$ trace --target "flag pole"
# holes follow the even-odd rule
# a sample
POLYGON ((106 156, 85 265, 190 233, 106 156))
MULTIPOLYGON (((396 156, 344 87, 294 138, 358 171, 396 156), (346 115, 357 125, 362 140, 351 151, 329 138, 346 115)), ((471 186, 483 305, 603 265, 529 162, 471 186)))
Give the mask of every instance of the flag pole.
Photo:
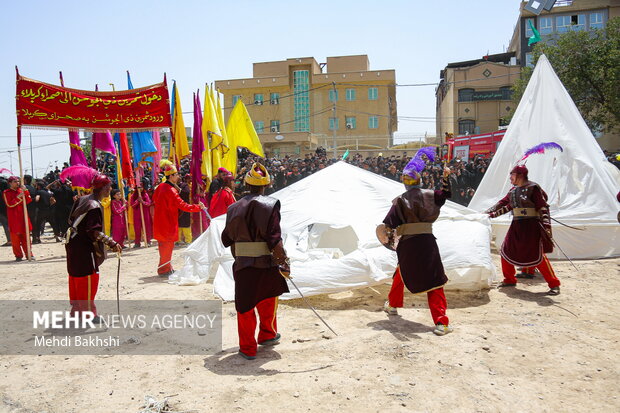
MULTIPOLYGON (((27 260, 31 261, 32 257, 31 248, 29 221, 25 192, 27 189, 22 192, 23 195, 22 200, 24 215, 24 219, 26 238, 26 246, 27 260)), ((21 127, 17 125, 17 139, 18 143, 17 148, 20 173, 21 181, 21 185, 25 188, 23 167, 22 163, 21 142, 21 127)), ((18 244, 20 242, 17 240, 18 244)))
POLYGON ((141 227, 142 237, 145 244, 145 247, 149 247, 148 246, 146 231, 146 225, 144 217, 142 198, 142 196, 141 192, 142 188, 137 186, 137 184, 136 183, 138 194, 138 199, 140 211, 141 219, 141 227))

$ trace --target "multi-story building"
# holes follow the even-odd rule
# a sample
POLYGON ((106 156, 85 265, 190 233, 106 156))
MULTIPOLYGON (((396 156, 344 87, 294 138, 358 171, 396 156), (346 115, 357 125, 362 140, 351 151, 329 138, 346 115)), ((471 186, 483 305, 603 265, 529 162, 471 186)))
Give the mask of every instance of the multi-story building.
POLYGON ((509 114, 513 107, 511 86, 520 76, 521 67, 517 65, 514 53, 504 53, 485 56, 480 59, 460 62, 450 63, 440 72, 440 82, 436 90, 436 129, 438 137, 486 133, 494 132, 504 125, 504 118, 509 114))
MULTIPOLYGON (((571 31, 586 31, 604 28, 610 18, 620 17, 620 0, 558 0, 550 11, 544 10, 537 16, 524 8, 527 2, 522 2, 518 19, 509 46, 509 51, 514 52, 518 63, 522 66, 532 66, 532 50, 534 45, 528 46, 528 41, 532 34, 530 23, 537 29, 541 36, 541 42, 554 42, 557 35, 571 31)), ((595 136, 602 149, 619 150, 620 133, 603 133, 594 131, 595 136)))
POLYGON ((236 102, 241 99, 246 106, 266 152, 274 155, 299 154, 314 150, 319 145, 332 152, 335 145, 340 152, 349 149, 380 149, 390 147, 393 142, 393 132, 397 130, 397 119, 395 81, 395 70, 370 70, 368 55, 327 57, 326 63, 318 63, 314 57, 292 58, 281 61, 253 63, 253 78, 222 80, 216 81, 215 85, 224 95, 224 111, 227 119, 236 102))
POLYGON ((518 63, 522 66, 532 66, 532 50, 534 45, 528 46, 528 42, 533 33, 530 27, 530 22, 540 34, 543 42, 553 41, 557 35, 570 31, 590 30, 603 28, 609 19, 620 16, 620 1, 616 0, 558 0, 550 11, 543 11, 537 16, 524 8, 527 2, 521 3, 519 16, 508 48, 508 52, 514 52, 518 63))

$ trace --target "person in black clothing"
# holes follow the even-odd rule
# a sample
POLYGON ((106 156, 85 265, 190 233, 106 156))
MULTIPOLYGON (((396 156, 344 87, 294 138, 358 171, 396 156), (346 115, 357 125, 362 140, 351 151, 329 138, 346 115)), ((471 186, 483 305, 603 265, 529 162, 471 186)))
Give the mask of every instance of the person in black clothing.
MULTIPOLYGON (((179 211, 178 221, 179 233, 178 243, 180 246, 183 242, 187 244, 191 244, 192 240, 191 227, 191 216, 189 212, 179 211)), ((183 177, 183 181, 179 185, 180 190, 179 194, 182 200, 186 203, 190 204, 190 198, 191 190, 190 185, 191 179, 191 175, 188 174, 183 177)))
POLYGON ((228 175, 229 171, 226 168, 220 167, 217 174, 214 178, 209 187, 209 192, 208 196, 209 200, 217 191, 223 187, 223 176, 228 175))
POLYGON ((400 182, 400 175, 397 171, 396 165, 392 164, 388 167, 388 171, 383 175, 387 178, 391 179, 395 181, 400 182))
POLYGON ((303 179, 303 175, 300 173, 299 168, 295 163, 292 168, 292 172, 287 177, 287 186, 288 186, 297 182, 303 179))
MULTIPOLYGON (((11 244, 10 234, 8 226, 8 220, 6 208, 6 205, 4 201, 4 197, 0 197, 0 224, 3 228, 6 236, 7 241, 1 246, 10 246, 11 244)), ((0 193, 5 192, 3 191, 9 188, 7 180, 3 178, 0 178, 0 193)))
POLYGON ((55 233, 57 242, 60 242, 60 238, 64 237, 69 225, 68 222, 69 217, 74 201, 74 193, 70 186, 68 179, 64 184, 59 181, 55 181, 46 187, 52 191, 52 199, 50 199, 50 204, 53 205, 52 210, 53 217, 56 228, 55 233))
POLYGON ((45 225, 48 221, 54 229, 52 210, 50 201, 51 201, 52 194, 46 189, 43 181, 37 181, 36 186, 37 188, 35 192, 34 201, 36 208, 36 220, 33 229, 33 244, 38 244, 42 242, 40 238, 44 231, 45 225))

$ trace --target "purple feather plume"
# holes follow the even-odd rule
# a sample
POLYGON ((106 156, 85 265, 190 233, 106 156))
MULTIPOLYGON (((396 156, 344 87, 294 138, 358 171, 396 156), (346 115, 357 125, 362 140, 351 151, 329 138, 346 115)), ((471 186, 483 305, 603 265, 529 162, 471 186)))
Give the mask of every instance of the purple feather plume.
POLYGON ((78 188, 88 189, 91 187, 92 181, 95 176, 100 173, 96 170, 84 165, 74 165, 63 170, 60 174, 60 179, 63 183, 68 177, 70 179, 73 187, 78 188))
POLYGON ((542 154, 546 152, 546 150, 555 149, 559 149, 563 153, 563 148, 558 144, 554 142, 543 142, 527 150, 519 161, 520 162, 525 161, 530 155, 535 154, 542 154))
POLYGON ((420 159, 421 155, 425 155, 429 160, 429 161, 433 162, 435 161, 436 151, 435 147, 425 147, 419 149, 414 157, 416 159, 420 159))
POLYGON ((412 158, 406 166, 403 171, 403 174, 412 177, 416 177, 425 167, 425 163, 422 159, 416 158, 412 158))

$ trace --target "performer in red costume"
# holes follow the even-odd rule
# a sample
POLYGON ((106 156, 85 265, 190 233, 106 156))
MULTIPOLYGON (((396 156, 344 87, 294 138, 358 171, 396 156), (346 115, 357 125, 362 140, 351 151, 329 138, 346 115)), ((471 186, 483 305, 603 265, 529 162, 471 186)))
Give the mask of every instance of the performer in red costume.
POLYGON ((451 195, 449 181, 450 169, 445 167, 441 190, 431 190, 421 189, 421 172, 425 166, 424 155, 433 162, 435 158, 435 147, 421 148, 403 170, 402 178, 407 191, 393 201, 393 205, 377 231, 380 241, 389 248, 394 244, 394 237, 400 236, 396 249, 399 265, 394 275, 393 282, 384 310, 393 315, 397 314, 396 308, 403 306, 403 295, 405 286, 414 294, 427 293, 428 304, 435 327, 432 333, 442 336, 453 331, 449 324, 449 320, 446 314, 447 302, 443 289, 448 280, 445 274, 435 237, 432 232, 432 223, 438 218, 441 207, 451 195))
POLYGON ((153 195, 154 213, 154 237, 158 242, 158 246, 160 258, 157 273, 163 277, 167 277, 174 272, 171 262, 174 244, 178 239, 178 220, 179 210, 187 212, 198 212, 205 209, 204 203, 200 202, 192 205, 183 201, 179 195, 179 189, 177 185, 180 177, 176 168, 169 160, 161 160, 160 167, 166 178, 166 181, 158 185, 153 195))
POLYGON ((545 253, 551 253, 553 249, 550 215, 547 202, 548 196, 537 183, 528 180, 528 170, 525 165, 516 165, 510 173, 510 181, 513 186, 505 197, 501 199, 498 203, 486 211, 492 219, 511 211, 513 215, 513 219, 502 245, 500 253, 502 269, 504 279, 500 286, 505 287, 516 286, 517 282, 515 266, 525 267, 530 271, 535 268, 542 274, 550 289, 547 295, 560 295, 560 281, 556 276, 545 253))
POLYGON ((103 232, 103 209, 100 200, 110 195, 111 183, 108 177, 89 167, 79 165, 66 168, 60 175, 62 180, 79 175, 87 177, 82 182, 90 182, 91 195, 79 197, 74 204, 70 213, 66 248, 69 285, 69 296, 71 304, 71 314, 89 312, 93 313, 95 317, 94 322, 99 322, 94 301, 98 289, 99 277, 99 267, 106 258, 105 244, 114 251, 118 252, 122 250, 121 246, 103 232))
POLYGON ((227 213, 228 207, 235 202, 236 202, 233 191, 234 179, 233 174, 227 171, 226 173, 221 173, 222 186, 212 197, 209 206, 209 212, 212 218, 222 215, 227 213))
POLYGON ((237 312, 238 331, 240 347, 239 354, 248 360, 255 359, 258 345, 273 345, 279 342, 281 336, 277 331, 277 297, 290 290, 282 273, 287 274, 290 270, 287 256, 282 244, 280 222, 280 201, 272 197, 264 196, 265 187, 270 183, 270 177, 265 167, 259 163, 255 163, 245 177, 245 182, 251 192, 229 207, 225 226, 221 236, 224 246, 230 246, 234 257, 233 272, 235 283, 235 305, 237 312), (257 324, 255 308, 260 318, 258 337, 256 337, 256 328, 257 324))
POLYGON ((28 228, 26 228, 24 216, 24 211, 23 200, 26 199, 26 204, 30 204, 32 201, 30 193, 25 186, 20 186, 20 179, 16 176, 12 176, 8 178, 9 189, 4 190, 3 195, 7 210, 8 223, 13 252, 17 261, 21 261, 27 254, 27 239, 32 229, 32 225, 28 217, 28 228))

